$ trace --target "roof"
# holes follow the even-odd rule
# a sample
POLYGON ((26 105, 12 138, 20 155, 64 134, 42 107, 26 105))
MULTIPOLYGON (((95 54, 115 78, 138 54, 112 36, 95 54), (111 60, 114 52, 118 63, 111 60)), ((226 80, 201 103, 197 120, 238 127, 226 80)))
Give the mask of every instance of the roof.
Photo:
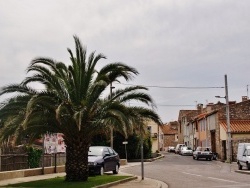
MULTIPOLYGON (((250 120, 230 120, 230 127, 231 133, 250 133, 250 120)), ((220 120, 220 127, 221 125, 226 132, 227 130, 227 125, 226 120, 222 120, 221 122, 220 120)))
POLYGON ((194 120, 200 120, 206 117, 207 113, 202 113, 194 117, 194 120))
POLYGON ((162 133, 163 131, 164 135, 169 134, 178 134, 178 131, 177 126, 175 130, 172 126, 168 125, 163 125, 162 127, 161 125, 162 133))
POLYGON ((186 117, 188 122, 190 120, 195 116, 196 116, 201 112, 198 110, 181 110, 180 109, 179 114, 178 120, 180 121, 182 117, 186 117))

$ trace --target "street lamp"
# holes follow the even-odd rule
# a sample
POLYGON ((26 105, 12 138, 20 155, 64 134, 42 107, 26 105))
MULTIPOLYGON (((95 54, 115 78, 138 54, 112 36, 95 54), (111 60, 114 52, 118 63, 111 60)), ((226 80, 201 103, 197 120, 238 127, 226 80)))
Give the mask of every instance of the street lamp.
POLYGON ((217 98, 225 98, 226 102, 226 115, 227 131, 227 160, 230 164, 231 162, 232 151, 231 144, 231 136, 230 121, 229 106, 228 88, 227 79, 227 75, 225 75, 225 95, 226 93, 225 97, 215 96, 217 98))
MULTIPOLYGON (((111 124, 111 128, 109 129, 111 129, 110 142, 110 147, 113 148, 113 127, 111 124)), ((116 88, 113 86, 112 85, 112 81, 110 84, 110 100, 112 100, 112 89, 116 88)))

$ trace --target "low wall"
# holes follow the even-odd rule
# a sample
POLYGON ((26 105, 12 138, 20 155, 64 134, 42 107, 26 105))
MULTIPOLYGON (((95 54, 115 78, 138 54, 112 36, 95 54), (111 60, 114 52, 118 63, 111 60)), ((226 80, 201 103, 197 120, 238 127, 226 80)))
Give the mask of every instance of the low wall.
MULTIPOLYGON (((8 171, 0 172, 0 180, 11 179, 15 178, 19 178, 31 176, 42 175, 43 173, 43 172, 42 168, 35 168, 31 169, 26 169, 20 170, 8 171)), ((49 174, 56 173, 65 172, 65 165, 61 166, 57 166, 56 171, 54 166, 50 167, 45 167, 44 170, 44 174, 49 174)))

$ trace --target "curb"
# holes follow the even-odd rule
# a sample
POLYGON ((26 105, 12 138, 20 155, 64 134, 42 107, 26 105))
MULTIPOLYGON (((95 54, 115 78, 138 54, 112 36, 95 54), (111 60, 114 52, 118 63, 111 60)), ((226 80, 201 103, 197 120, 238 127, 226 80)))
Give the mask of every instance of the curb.
POLYGON ((250 171, 240 170, 235 170, 236 173, 247 174, 249 174, 250 176, 250 171))
MULTIPOLYGON (((143 159, 144 162, 153 162, 154 161, 165 157, 165 155, 161 154, 160 156, 153 158, 147 159, 143 159)), ((141 159, 132 159, 134 160, 130 160, 127 162, 141 162, 141 159)))
POLYGON ((95 188, 107 188, 111 186, 117 185, 123 183, 127 183, 125 182, 131 181, 139 178, 136 176, 132 176, 134 177, 130 177, 125 179, 120 180, 105 184, 94 187, 95 188))

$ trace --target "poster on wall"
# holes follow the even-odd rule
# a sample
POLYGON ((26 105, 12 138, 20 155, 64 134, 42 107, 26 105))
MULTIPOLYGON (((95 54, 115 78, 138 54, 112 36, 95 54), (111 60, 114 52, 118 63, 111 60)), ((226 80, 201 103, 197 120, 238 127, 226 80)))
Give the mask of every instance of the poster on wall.
POLYGON ((66 151, 66 146, 64 142, 63 135, 62 133, 55 133, 51 134, 45 134, 44 137, 44 151, 46 154, 61 153, 65 153, 66 151))

